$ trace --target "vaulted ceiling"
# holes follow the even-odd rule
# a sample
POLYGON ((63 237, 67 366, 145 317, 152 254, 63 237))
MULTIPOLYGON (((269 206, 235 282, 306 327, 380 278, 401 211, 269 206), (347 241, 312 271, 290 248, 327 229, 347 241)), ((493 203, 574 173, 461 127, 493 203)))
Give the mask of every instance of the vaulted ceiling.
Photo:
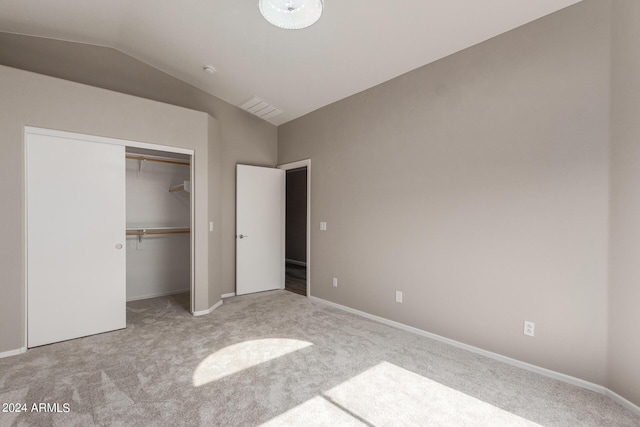
POLYGON ((324 0, 326 10, 315 25, 303 30, 283 30, 273 26, 263 19, 254 0, 0 0, 0 31, 17 33, 113 47, 232 104, 239 105, 255 96, 284 111, 268 121, 278 125, 522 25, 580 1, 573 0, 324 0), (203 72, 203 65, 213 65, 218 70, 214 75, 203 72))

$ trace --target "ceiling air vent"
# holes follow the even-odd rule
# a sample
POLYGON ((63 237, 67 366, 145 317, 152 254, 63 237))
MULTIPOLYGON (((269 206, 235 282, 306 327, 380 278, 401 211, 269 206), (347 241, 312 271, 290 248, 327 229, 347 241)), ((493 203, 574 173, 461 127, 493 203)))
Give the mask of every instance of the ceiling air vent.
POLYGON ((276 108, 268 104, 258 97, 255 97, 239 106, 241 108, 265 120, 267 120, 278 115, 282 113, 282 110, 276 108))

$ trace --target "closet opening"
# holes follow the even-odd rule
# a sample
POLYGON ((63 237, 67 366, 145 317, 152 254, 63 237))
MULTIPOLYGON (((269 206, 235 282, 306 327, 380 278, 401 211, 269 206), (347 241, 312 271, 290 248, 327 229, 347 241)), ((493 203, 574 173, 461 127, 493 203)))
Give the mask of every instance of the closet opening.
MULTIPOLYGON (((194 285, 195 229, 195 199, 190 190, 197 190, 192 166, 195 159, 194 150, 34 127, 25 127, 24 143, 25 279, 25 347, 29 348, 126 328, 128 315, 138 311, 127 309, 127 302, 165 296, 163 300, 151 301, 150 306, 171 304, 173 311, 193 313, 197 296, 194 285)), ((146 305, 145 301, 131 304, 138 307, 146 305)))
POLYGON ((126 151, 126 302, 150 299, 168 295, 170 303, 188 312, 192 312, 192 256, 193 240, 191 235, 192 201, 191 183, 192 179, 192 155, 127 146, 126 151))

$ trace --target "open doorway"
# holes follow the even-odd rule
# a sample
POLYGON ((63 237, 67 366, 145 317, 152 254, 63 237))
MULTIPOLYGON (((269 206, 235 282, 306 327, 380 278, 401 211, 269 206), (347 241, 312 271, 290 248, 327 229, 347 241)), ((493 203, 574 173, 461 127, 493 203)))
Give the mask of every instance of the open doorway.
POLYGON ((307 244, 307 229, 307 167, 303 167, 286 171, 286 180, 285 237, 285 289, 298 294, 306 296, 307 264, 306 248, 307 244))
POLYGON ((310 246, 309 242, 310 232, 309 227, 310 211, 309 183, 310 159, 298 162, 282 165, 281 169, 285 170, 285 290, 309 297, 310 289, 310 246))

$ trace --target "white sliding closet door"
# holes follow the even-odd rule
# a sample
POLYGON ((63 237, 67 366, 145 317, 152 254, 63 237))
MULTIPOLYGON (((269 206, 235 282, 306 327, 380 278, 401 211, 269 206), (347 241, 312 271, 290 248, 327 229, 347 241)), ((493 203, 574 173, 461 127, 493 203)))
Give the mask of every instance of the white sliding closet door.
POLYGON ((27 185, 27 275, 28 348, 118 329, 126 328, 125 177, 125 155, 123 146, 84 141, 81 134, 75 139, 26 133, 27 185))

